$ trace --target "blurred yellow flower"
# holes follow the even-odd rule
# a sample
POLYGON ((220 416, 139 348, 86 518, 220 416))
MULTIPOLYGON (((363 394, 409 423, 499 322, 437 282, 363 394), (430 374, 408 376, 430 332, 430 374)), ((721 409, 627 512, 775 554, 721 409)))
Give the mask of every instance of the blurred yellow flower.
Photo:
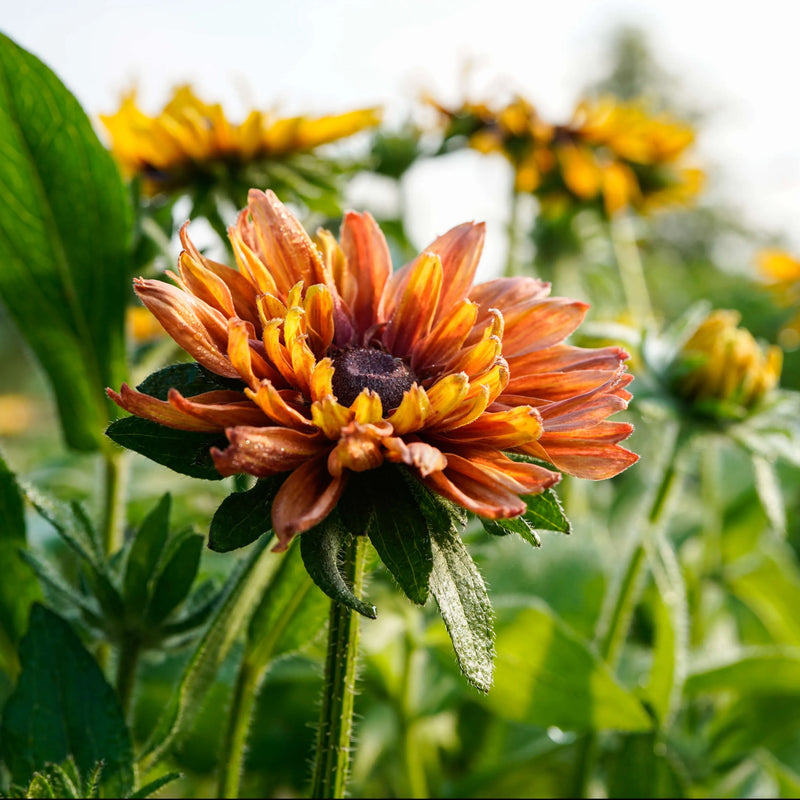
POLYGON ((34 412, 31 397, 19 394, 0 394, 0 436, 10 436, 19 435, 32 426, 34 419, 34 412))
POLYGON ((756 260, 759 271, 773 286, 777 300, 783 307, 793 307, 798 310, 786 323, 781 330, 779 336, 780 343, 787 349, 794 349, 800 346, 800 261, 783 251, 775 249, 766 249, 757 254, 756 260))
POLYGON ((142 176, 145 191, 152 195, 164 190, 182 187, 193 182, 198 175, 263 159, 276 158, 307 151, 353 134, 378 123, 381 117, 377 108, 366 108, 334 116, 275 118, 266 112, 252 111, 241 124, 232 124, 219 104, 208 104, 198 98, 189 86, 180 86, 158 116, 150 117, 137 106, 135 91, 128 94, 115 114, 100 116, 110 136, 112 152, 128 176, 142 176))
POLYGON ((496 110, 482 103, 464 103, 459 109, 451 110, 429 99, 446 120, 445 139, 465 136, 469 147, 484 153, 501 152, 511 163, 515 171, 515 189, 519 192, 534 193, 545 203, 566 192, 579 204, 600 203, 608 217, 629 207, 644 213, 691 203, 702 188, 704 175, 701 170, 686 166, 683 157, 695 138, 691 127, 664 114, 651 116, 642 103, 619 101, 613 98, 580 101, 567 125, 553 125, 542 120, 531 103, 517 96, 509 105, 496 110))
POLYGON ((763 349, 746 329, 738 327, 741 317, 739 312, 731 310, 714 310, 706 317, 683 347, 680 373, 675 381, 679 395, 703 411, 711 412, 712 416, 741 417, 778 385, 782 366, 782 350, 774 345, 763 349))

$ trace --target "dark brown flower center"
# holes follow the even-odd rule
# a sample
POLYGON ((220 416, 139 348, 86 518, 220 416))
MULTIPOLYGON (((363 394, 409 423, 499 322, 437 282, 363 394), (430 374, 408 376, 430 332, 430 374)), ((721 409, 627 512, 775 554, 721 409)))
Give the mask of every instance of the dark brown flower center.
POLYGON ((339 402, 344 405, 350 405, 365 387, 377 393, 381 400, 384 411, 398 407, 405 393, 417 380, 412 370, 401 360, 379 350, 371 348, 350 348, 340 351, 333 359, 334 371, 332 382, 334 392, 339 402))

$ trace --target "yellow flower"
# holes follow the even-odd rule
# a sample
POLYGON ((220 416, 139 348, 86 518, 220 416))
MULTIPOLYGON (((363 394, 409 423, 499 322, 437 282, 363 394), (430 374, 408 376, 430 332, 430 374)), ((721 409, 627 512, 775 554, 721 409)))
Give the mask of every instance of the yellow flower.
POLYGON ((143 177, 145 190, 149 194, 190 185, 200 175, 258 160, 278 158, 309 150, 348 136, 379 123, 380 115, 377 109, 367 108, 335 116, 275 118, 264 112, 252 111, 240 125, 228 120, 219 104, 207 104, 197 97, 189 86, 180 86, 159 114, 153 117, 146 115, 137 105, 135 92, 126 96, 117 112, 100 117, 110 135, 112 152, 128 175, 143 177))
POLYGON ((756 258, 757 264, 760 272, 773 286, 777 301, 781 306, 794 308, 799 310, 783 325, 779 335, 779 341, 787 349, 796 349, 800 343, 800 262, 784 251, 768 249, 760 252, 756 258))
POLYGON ((321 522, 336 507, 351 474, 375 468, 387 461, 403 464, 428 488, 475 513, 493 519, 518 516, 527 508, 520 496, 539 493, 559 481, 559 473, 539 465, 512 460, 502 451, 531 455, 579 478, 602 479, 615 475, 638 458, 618 444, 633 430, 631 424, 606 420, 628 404, 630 377, 623 363, 628 355, 618 347, 580 348, 563 342, 581 323, 588 306, 580 301, 548 297, 550 285, 529 277, 503 278, 472 286, 484 239, 484 226, 466 222, 438 238, 415 260, 393 273, 387 242, 370 214, 347 213, 339 240, 320 230, 315 243, 273 194, 251 189, 249 203, 229 232, 237 270, 208 259, 195 248, 184 225, 176 285, 138 278, 135 292, 175 341, 207 369, 221 377, 240 381, 243 387, 186 397, 173 388, 165 401, 125 386, 108 394, 129 412, 175 429, 226 433, 228 447, 211 450, 216 468, 223 475, 246 473, 259 477, 288 474, 272 505, 272 523, 282 550, 295 535, 321 522))
POLYGON ((715 416, 742 416, 778 385, 782 364, 782 350, 774 345, 763 351, 750 332, 738 326, 741 316, 736 310, 715 310, 708 315, 683 347, 681 372, 676 381, 677 392, 687 401, 709 411, 715 416))

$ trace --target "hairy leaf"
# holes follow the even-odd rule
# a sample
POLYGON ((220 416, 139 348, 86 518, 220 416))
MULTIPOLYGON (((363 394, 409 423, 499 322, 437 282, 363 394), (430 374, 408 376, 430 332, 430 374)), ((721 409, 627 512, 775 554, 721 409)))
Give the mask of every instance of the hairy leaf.
POLYGON ((210 549, 216 552, 228 552, 248 545, 264 534, 271 531, 271 512, 272 502, 285 477, 282 475, 258 480, 254 487, 247 491, 233 493, 226 498, 217 509, 211 522, 208 545, 210 549))

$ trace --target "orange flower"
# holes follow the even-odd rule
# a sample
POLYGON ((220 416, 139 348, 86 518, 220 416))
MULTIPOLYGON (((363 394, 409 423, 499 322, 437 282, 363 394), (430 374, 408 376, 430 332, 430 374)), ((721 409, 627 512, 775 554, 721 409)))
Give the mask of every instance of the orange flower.
POLYGON ((272 521, 282 551, 293 536, 321 522, 336 506, 351 473, 377 468, 385 461, 404 464, 430 489, 479 515, 494 519, 518 516, 527 508, 520 496, 539 493, 559 481, 559 473, 539 465, 512 460, 503 451, 532 455, 570 474, 591 479, 611 478, 638 458, 618 444, 630 434, 633 426, 606 418, 627 405, 630 378, 623 363, 628 355, 619 348, 584 349, 563 342, 582 321, 588 306, 580 301, 548 297, 550 285, 529 277, 503 278, 471 286, 484 240, 484 225, 462 224, 435 240, 416 260, 394 272, 382 232, 369 214, 347 213, 339 240, 320 230, 315 244, 273 193, 250 190, 249 204, 229 231, 238 270, 201 256, 183 227, 177 287, 155 280, 136 280, 136 293, 177 343, 210 372, 243 382, 242 390, 220 390, 186 398, 174 389, 162 401, 124 385, 108 394, 126 410, 169 427, 192 431, 225 431, 229 446, 211 451, 220 474, 248 473, 258 477, 289 473, 273 502, 272 521))

